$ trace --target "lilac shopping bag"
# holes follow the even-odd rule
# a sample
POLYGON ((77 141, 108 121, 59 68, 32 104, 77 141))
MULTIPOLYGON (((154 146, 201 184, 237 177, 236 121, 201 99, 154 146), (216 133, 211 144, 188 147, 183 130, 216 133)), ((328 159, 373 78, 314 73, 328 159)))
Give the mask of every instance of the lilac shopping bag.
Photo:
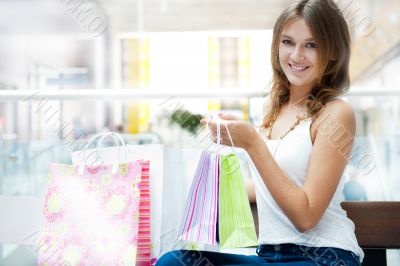
POLYGON ((141 161, 119 164, 117 169, 111 165, 92 167, 85 166, 82 172, 77 166, 54 164, 49 165, 49 181, 45 198, 44 213, 45 219, 39 252, 38 265, 134 265, 136 258, 138 230, 140 190, 142 165, 141 161))
POLYGON ((219 154, 207 151, 203 151, 195 175, 187 200, 179 235, 179 239, 187 241, 212 245, 215 245, 217 240, 217 233, 218 203, 218 196, 219 186, 218 182, 219 172, 219 154))

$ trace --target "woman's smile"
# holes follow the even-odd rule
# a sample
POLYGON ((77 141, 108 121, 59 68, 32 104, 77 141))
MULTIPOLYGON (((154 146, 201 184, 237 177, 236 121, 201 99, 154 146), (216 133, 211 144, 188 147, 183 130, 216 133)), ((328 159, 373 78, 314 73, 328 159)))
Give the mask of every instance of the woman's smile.
POLYGON ((292 71, 297 73, 301 73, 309 69, 311 67, 307 66, 300 65, 290 64, 290 63, 288 64, 292 71))

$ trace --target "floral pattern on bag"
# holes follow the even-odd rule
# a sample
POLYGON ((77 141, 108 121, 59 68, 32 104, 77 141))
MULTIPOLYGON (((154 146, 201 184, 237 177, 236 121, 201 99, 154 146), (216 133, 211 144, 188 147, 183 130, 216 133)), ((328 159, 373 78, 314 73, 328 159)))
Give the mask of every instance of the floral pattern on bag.
POLYGON ((141 160, 119 166, 120 171, 112 175, 113 166, 85 167, 83 175, 79 175, 76 166, 53 164, 49 168, 49 181, 45 199, 44 213, 45 219, 44 230, 42 230, 39 252, 38 265, 58 266, 67 265, 134 265, 136 257, 138 226, 141 173, 142 169, 141 160))
MULTIPOLYGON (((118 187, 116 188, 107 190, 106 198, 104 200, 104 204, 103 206, 109 215, 111 215, 115 218, 121 220, 125 218, 129 210, 128 209, 131 205, 132 201, 131 190, 124 187, 118 187)), ((137 197, 134 198, 138 199, 137 197)))
POLYGON ((45 207, 44 212, 45 216, 50 223, 51 221, 51 223, 63 218, 63 215, 65 210, 66 204, 67 204, 65 199, 58 189, 58 187, 50 187, 45 197, 45 207))

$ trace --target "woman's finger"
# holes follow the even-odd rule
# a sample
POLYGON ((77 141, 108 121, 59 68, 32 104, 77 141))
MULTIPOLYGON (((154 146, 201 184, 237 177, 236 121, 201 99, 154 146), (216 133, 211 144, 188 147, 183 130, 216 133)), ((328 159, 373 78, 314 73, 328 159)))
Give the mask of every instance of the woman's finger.
POLYGON ((219 112, 218 116, 223 119, 226 120, 242 120, 238 117, 233 115, 220 113, 219 112))

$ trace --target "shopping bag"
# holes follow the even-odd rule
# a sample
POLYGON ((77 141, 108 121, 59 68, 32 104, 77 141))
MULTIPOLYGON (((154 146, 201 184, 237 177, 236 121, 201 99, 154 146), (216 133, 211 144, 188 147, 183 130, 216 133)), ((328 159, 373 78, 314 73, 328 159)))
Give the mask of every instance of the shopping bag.
POLYGON ((217 228, 218 206, 218 187, 219 165, 219 155, 216 153, 204 151, 201 156, 187 200, 179 235, 179 239, 213 245, 215 245, 217 240, 217 228))
MULTIPOLYGON (((216 145, 210 146, 210 148, 215 148, 211 151, 204 151, 198 166, 187 201, 182 223, 180 238, 187 241, 195 241, 215 245, 218 238, 221 248, 230 248, 254 246, 257 245, 257 240, 254 223, 251 212, 247 194, 244 185, 239 159, 236 155, 230 152, 225 156, 220 143, 220 120, 217 120, 217 128, 216 145), (210 192, 209 176, 204 173, 214 173, 212 181, 217 185, 211 188, 217 188, 219 192, 216 193, 217 201, 215 205, 211 205, 207 196, 202 197, 198 197, 198 191, 206 195, 206 191, 210 192), (207 219, 211 216, 202 217, 204 210, 207 215, 208 211, 213 213, 218 212, 218 218, 207 219), (211 161, 218 161, 218 165, 207 164, 207 157, 211 161), (212 225, 218 225, 218 230, 211 230, 212 225), (217 211, 212 207, 217 206, 217 211)), ((236 150, 228 129, 228 135, 231 142, 233 151, 236 150)))
POLYGON ((140 186, 142 167, 142 161, 133 162, 115 165, 103 165, 94 167, 84 166, 82 170, 79 166, 56 164, 49 165, 49 181, 45 197, 44 214, 45 219, 39 252, 38 265, 133 265, 136 259, 139 211, 140 186))
MULTIPOLYGON (((126 161, 142 159, 150 162, 149 173, 149 186, 150 190, 148 192, 149 206, 150 218, 149 216, 150 228, 150 238, 142 239, 142 243, 146 242, 146 248, 150 254, 150 264, 153 265, 155 264, 160 255, 160 241, 162 233, 161 231, 162 221, 162 208, 164 173, 164 146, 161 144, 150 144, 146 145, 127 145, 125 149, 127 151, 122 153, 123 155, 122 160, 126 161)), ((143 265, 148 265, 148 261, 146 264, 140 264, 143 265)))
POLYGON ((190 148, 173 148, 165 147, 164 150, 163 198, 162 203, 162 220, 160 244, 160 255, 164 254, 169 251, 179 249, 204 250, 215 251, 215 246, 209 246, 193 241, 188 242, 179 239, 179 232, 181 224, 181 220, 186 206, 186 200, 189 193, 196 170, 198 164, 202 154, 202 149, 190 148))
POLYGON ((138 234, 138 240, 137 251, 136 266, 150 266, 150 252, 151 248, 150 237, 150 197, 149 174, 149 161, 147 161, 142 163, 142 168, 140 190, 140 202, 139 211, 138 234))
MULTIPOLYGON (((144 145, 121 145, 118 147, 107 147, 103 148, 87 149, 84 155, 84 151, 77 151, 72 153, 72 161, 74 165, 79 165, 84 161, 89 164, 92 163, 113 163, 118 156, 121 162, 126 162, 139 159, 149 160, 151 165, 149 171, 151 200, 150 205, 150 220, 151 250, 151 264, 154 265, 159 257, 169 251, 177 249, 199 249, 211 251, 218 251, 217 246, 205 245, 201 243, 194 241, 187 242, 182 240, 178 240, 181 223, 186 201, 199 160, 203 151, 199 149, 168 148, 161 144, 148 144, 144 145)), ((111 132, 106 132, 102 135, 111 135, 116 134, 111 132)), ((119 134, 115 138, 121 142, 119 134)))
POLYGON ((201 149, 172 148, 154 144, 152 145, 129 145, 131 158, 140 158, 139 153, 144 154, 143 158, 151 160, 150 175, 151 197, 151 264, 154 265, 159 257, 169 251, 177 249, 199 249, 203 250, 216 251, 215 246, 210 246, 195 242, 177 241, 181 220, 185 205, 185 201, 189 191, 202 151, 201 149))
POLYGON ((231 154, 227 155, 220 155, 220 176, 219 180, 220 184, 219 199, 219 232, 220 246, 222 249, 227 248, 231 248, 255 246, 257 245, 257 239, 254 222, 244 182, 239 159, 236 154, 231 154))
POLYGON ((150 161, 149 177, 150 193, 150 249, 151 264, 154 265, 161 253, 160 240, 165 234, 161 232, 162 220, 163 184, 165 172, 164 169, 164 154, 165 150, 164 145, 160 144, 134 145, 126 145, 124 141, 120 135, 113 132, 105 132, 94 135, 83 150, 76 151, 71 154, 73 165, 90 164, 98 165, 96 164, 113 163, 118 157, 120 162, 128 162, 138 160, 150 161), (100 148, 103 140, 107 137, 112 137, 118 146, 100 148), (101 137, 97 143, 96 148, 88 149, 95 139, 101 137))

